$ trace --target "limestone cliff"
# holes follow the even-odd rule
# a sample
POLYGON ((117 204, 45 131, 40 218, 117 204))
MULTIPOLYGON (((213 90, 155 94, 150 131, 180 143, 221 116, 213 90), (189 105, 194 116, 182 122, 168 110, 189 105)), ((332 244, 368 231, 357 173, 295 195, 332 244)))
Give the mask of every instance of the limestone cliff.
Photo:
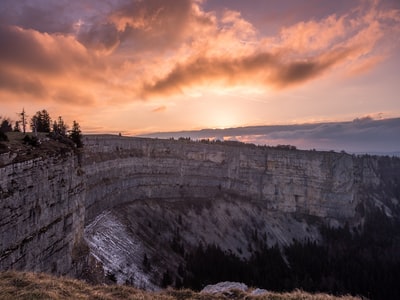
MULTIPOLYGON (((187 196, 198 198, 210 198, 223 194, 233 194, 247 201, 256 201, 263 204, 270 211, 304 214, 324 218, 335 223, 355 220, 359 219, 356 208, 364 202, 363 191, 377 189, 390 178, 385 178, 379 165, 384 158, 366 156, 358 157, 343 153, 290 150, 281 150, 273 148, 245 146, 231 146, 220 144, 207 144, 179 141, 126 138, 107 136, 87 137, 85 144, 84 168, 87 180, 86 201, 86 213, 88 221, 105 209, 137 199, 178 199, 187 196)), ((385 164, 397 175, 399 171, 399 159, 386 158, 385 164)), ((390 214, 393 199, 380 199, 385 208, 390 214)))
POLYGON ((0 168, 0 270, 11 269, 49 272, 55 274, 73 274, 72 266, 76 252, 82 238, 84 219, 85 177, 79 176, 77 159, 73 152, 69 152, 62 155, 51 156, 46 158, 40 157, 16 163, 9 164, 0 168))
MULTIPOLYGON (((379 207, 389 216, 399 216, 400 160, 395 158, 357 157, 342 153, 290 150, 244 145, 208 144, 185 141, 161 140, 106 136, 87 136, 84 140, 85 149, 80 159, 71 151, 62 155, 16 162, 7 154, 7 165, 0 167, 0 269, 18 269, 51 272, 57 274, 72 274, 80 248, 84 225, 87 226, 87 241, 93 246, 97 232, 93 222, 101 226, 117 216, 116 227, 122 236, 125 232, 131 240, 131 249, 138 249, 136 258, 130 261, 131 267, 121 279, 127 279, 143 258, 143 241, 137 240, 145 231, 133 228, 140 225, 140 212, 156 220, 156 225, 165 229, 177 224, 192 224, 197 228, 205 228, 199 239, 224 240, 224 247, 245 256, 249 254, 248 245, 237 247, 238 243, 246 244, 255 224, 263 227, 271 242, 289 243, 294 239, 312 238, 318 240, 318 231, 311 221, 317 219, 333 226, 339 226, 347 222, 354 225, 362 224, 364 212, 372 207, 379 207), (161 217, 154 216, 156 209, 147 211, 136 205, 144 200, 153 202, 155 207, 170 203, 169 210, 165 208, 160 209, 161 217), (211 224, 220 230, 207 230, 207 224, 211 224), (163 214, 176 219, 162 219, 163 214), (196 209, 201 200, 204 205, 196 209), (132 234, 135 229, 140 235, 132 234)), ((193 232, 188 230, 182 234, 189 243, 198 242, 190 236, 193 232)), ((115 233, 105 237, 108 245, 113 245, 115 233)), ((97 253, 92 246, 92 253, 100 259, 108 247, 97 253)), ((103 256, 106 261, 102 261, 107 269, 107 257, 103 256)), ((125 263, 128 251, 121 263, 125 263)), ((130 268, 122 265, 117 268, 130 268)))

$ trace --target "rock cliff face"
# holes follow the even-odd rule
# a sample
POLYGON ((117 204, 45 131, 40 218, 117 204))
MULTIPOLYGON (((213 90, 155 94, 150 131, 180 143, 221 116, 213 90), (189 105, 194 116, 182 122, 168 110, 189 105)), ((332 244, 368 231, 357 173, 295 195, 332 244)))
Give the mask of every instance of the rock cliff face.
POLYGON ((87 222, 104 210, 137 199, 177 199, 189 196, 195 198, 212 198, 223 193, 236 195, 248 200, 260 202, 271 211, 305 214, 327 219, 335 222, 350 221, 357 217, 356 207, 364 200, 360 198, 360 190, 376 189, 382 181, 377 158, 371 157, 358 158, 344 153, 284 150, 246 146, 232 146, 213 144, 189 143, 180 141, 124 138, 123 137, 88 137, 85 142, 86 151, 84 161, 87 181, 86 204, 87 222))
POLYGON ((0 168, 0 270, 7 269, 41 271, 56 274, 73 274, 73 256, 78 248, 83 234, 84 215, 85 181, 83 177, 78 175, 77 158, 70 152, 63 155, 46 158, 38 158, 16 163, 10 164, 0 168))
POLYGON ((103 265, 106 272, 113 275, 119 283, 131 283, 154 290, 162 282, 163 271, 168 270, 175 276, 184 262, 181 255, 184 250, 193 250, 199 244, 213 244, 225 251, 247 260, 260 244, 256 239, 261 238, 270 246, 275 245, 285 246, 296 240, 320 240, 319 225, 344 226, 346 222, 352 226, 362 225, 366 211, 378 206, 389 216, 399 216, 400 178, 400 160, 365 156, 357 157, 343 153, 287 150, 237 145, 192 143, 187 141, 103 137, 89 137, 85 142, 86 147, 84 168, 87 176, 85 237, 93 254, 103 265), (143 263, 145 256, 151 263, 151 269, 143 263))
MULTIPOLYGON (((235 237, 242 238, 251 233, 250 224, 264 224, 265 234, 269 233, 271 242, 289 243, 294 239, 310 238, 318 240, 318 231, 312 224, 308 227, 307 218, 316 218, 334 226, 339 226, 347 222, 354 225, 362 224, 364 211, 372 206, 380 207, 389 216, 399 216, 400 159, 369 157, 357 157, 342 153, 287 150, 238 145, 206 144, 183 141, 145 139, 110 136, 89 136, 84 139, 85 148, 79 164, 76 156, 70 153, 63 156, 35 159, 20 163, 11 163, 0 168, 0 269, 19 269, 51 272, 57 274, 73 274, 75 261, 81 248, 83 229, 87 225, 86 238, 92 252, 111 271, 115 271, 111 263, 107 266, 107 258, 104 253, 112 250, 95 246, 106 239, 105 244, 112 245, 115 234, 99 237, 94 224, 100 226, 111 222, 121 235, 128 234, 131 238, 131 249, 136 249, 139 255, 129 263, 137 266, 130 269, 136 270, 144 252, 137 235, 133 235, 133 220, 140 220, 141 212, 156 220, 154 213, 135 206, 139 201, 152 200, 155 206, 165 203, 181 207, 182 220, 177 213, 171 218, 179 218, 165 224, 189 224, 195 215, 199 216, 195 228, 207 227, 207 220, 216 226, 222 222, 221 231, 204 230, 202 234, 203 239, 210 237, 216 241, 232 226, 245 226, 235 234, 227 233, 225 248, 247 256, 246 246, 239 247, 232 241, 235 237), (196 212, 196 203, 203 200, 206 205, 196 212), (235 223, 234 219, 242 219, 243 223, 235 223), (120 212, 130 212, 130 217, 120 212)), ((192 232, 187 230, 185 239, 190 242, 192 232)), ((126 264, 126 256, 132 255, 128 251, 120 262, 126 264)), ((129 270, 121 280, 129 280, 129 270)), ((168 214, 164 208, 158 211, 162 214, 168 214)), ((151 287, 150 279, 143 278, 151 287)), ((164 223, 155 221, 160 226, 164 223)))

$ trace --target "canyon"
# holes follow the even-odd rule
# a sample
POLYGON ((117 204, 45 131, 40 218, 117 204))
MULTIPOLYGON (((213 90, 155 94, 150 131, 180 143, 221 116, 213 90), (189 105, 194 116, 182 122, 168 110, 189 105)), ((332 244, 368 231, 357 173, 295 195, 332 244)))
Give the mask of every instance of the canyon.
POLYGON ((247 260, 257 247, 256 240, 263 239, 268 246, 285 246, 297 241, 314 241, 318 243, 321 239, 320 226, 362 228, 368 211, 379 210, 388 218, 400 218, 400 159, 395 157, 357 156, 345 153, 295 150, 235 143, 213 142, 203 143, 186 140, 135 138, 107 135, 89 135, 84 137, 82 151, 65 151, 26 159, 9 151, 3 151, 0 158, 0 270, 18 270, 46 272, 58 275, 80 276, 98 264, 114 282, 127 283, 153 290, 159 289, 165 270, 177 275, 184 261, 182 251, 194 250, 199 243, 216 245, 225 251, 247 260))

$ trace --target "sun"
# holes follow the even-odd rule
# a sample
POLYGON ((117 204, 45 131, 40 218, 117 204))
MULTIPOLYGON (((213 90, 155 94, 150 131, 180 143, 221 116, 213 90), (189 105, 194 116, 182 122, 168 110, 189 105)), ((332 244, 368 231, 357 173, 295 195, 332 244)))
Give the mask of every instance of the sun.
POLYGON ((223 129, 230 128, 234 127, 238 125, 238 120, 234 112, 228 110, 230 109, 214 109, 214 111, 210 112, 209 113, 207 119, 208 126, 207 127, 215 129, 223 129))

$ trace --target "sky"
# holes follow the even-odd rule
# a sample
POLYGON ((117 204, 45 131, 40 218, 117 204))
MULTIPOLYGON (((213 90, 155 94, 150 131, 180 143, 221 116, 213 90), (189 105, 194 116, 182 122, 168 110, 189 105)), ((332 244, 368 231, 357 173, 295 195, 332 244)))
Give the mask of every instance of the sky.
POLYGON ((315 123, 284 125, 253 126, 219 129, 207 129, 187 131, 161 132, 141 135, 141 137, 169 139, 189 138, 196 141, 202 140, 217 141, 236 141, 261 145, 273 146, 282 145, 291 145, 302 150, 312 150, 344 152, 355 154, 370 154, 396 156, 400 156, 400 118, 374 119, 370 117, 365 117, 343 122, 337 122, 315 123))
POLYGON ((125 135, 136 135, 155 132, 279 124, 295 124, 344 121, 367 117, 378 119, 400 117, 400 0, 371 0, 321 0, 173 0, 57 0, 0 0, 0 116, 16 119, 23 107, 31 117, 37 110, 46 109, 54 119, 61 115, 68 124, 78 120, 84 133, 121 133, 125 135))

